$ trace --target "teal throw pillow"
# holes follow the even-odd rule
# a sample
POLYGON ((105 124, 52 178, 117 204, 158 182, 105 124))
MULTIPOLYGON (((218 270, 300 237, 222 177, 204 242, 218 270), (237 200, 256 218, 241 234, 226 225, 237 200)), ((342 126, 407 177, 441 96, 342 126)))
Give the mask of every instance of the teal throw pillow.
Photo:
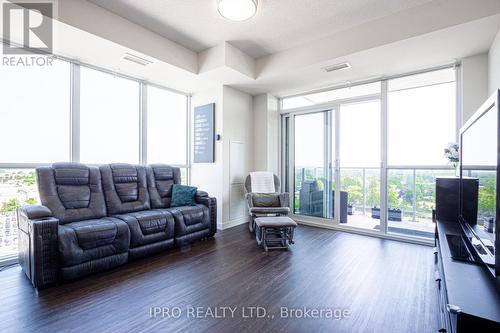
POLYGON ((195 198, 197 191, 197 187, 174 184, 172 190, 171 208, 172 207, 187 206, 191 206, 195 205, 195 198))

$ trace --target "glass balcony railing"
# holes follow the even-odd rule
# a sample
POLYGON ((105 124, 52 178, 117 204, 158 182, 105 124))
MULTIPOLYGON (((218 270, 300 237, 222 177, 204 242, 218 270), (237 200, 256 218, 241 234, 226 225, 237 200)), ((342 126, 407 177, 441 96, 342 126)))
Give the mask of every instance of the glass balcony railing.
POLYGON ((16 211, 19 206, 25 204, 37 204, 39 200, 36 184, 35 171, 32 169, 0 169, 0 262, 12 257, 16 257, 18 250, 18 224, 16 211))
MULTIPOLYGON (((432 221, 432 211, 435 205, 435 178, 443 176, 453 176, 455 171, 448 168, 436 169, 424 169, 423 168, 388 169, 387 186, 387 215, 388 233, 392 233, 415 237, 432 238, 434 234, 434 225, 432 221)), ((381 213, 380 196, 380 168, 340 168, 340 223, 344 223, 349 226, 379 230, 381 213)), ((303 207, 309 208, 310 203, 300 202, 310 198, 303 193, 313 188, 319 193, 325 189, 325 180, 323 168, 303 167, 295 169, 295 189, 294 206, 296 214, 332 218, 333 213, 329 213, 327 209, 320 210, 316 209, 313 214, 303 207)), ((323 208, 334 195, 323 193, 323 195, 317 195, 317 201, 323 208)), ((333 180, 331 189, 336 188, 333 180)))

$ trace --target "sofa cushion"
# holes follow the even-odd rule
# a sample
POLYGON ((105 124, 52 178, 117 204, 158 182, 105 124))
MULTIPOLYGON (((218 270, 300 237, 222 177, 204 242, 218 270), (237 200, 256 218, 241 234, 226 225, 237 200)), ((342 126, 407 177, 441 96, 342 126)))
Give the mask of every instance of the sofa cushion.
POLYGON ((144 167, 127 164, 111 164, 101 166, 100 169, 102 177, 103 188, 106 200, 106 204, 109 215, 121 214, 150 209, 149 196, 147 189, 146 171, 144 167))
POLYGON ((158 211, 171 214, 175 221, 175 235, 179 236, 202 230, 210 227, 210 214, 209 209, 205 206, 201 204, 197 204, 194 206, 188 206, 174 207, 163 209, 158 209, 158 211))
POLYGON ((90 219, 97 219, 106 216, 106 209, 101 180, 101 175, 97 167, 91 167, 77 163, 55 163, 50 167, 40 167, 36 169, 37 173, 38 187, 42 204, 50 209, 54 216, 59 220, 61 224, 90 219))
POLYGON ((173 207, 190 206, 195 205, 195 198, 197 191, 197 187, 181 185, 179 184, 174 184, 172 190, 172 198, 170 206, 173 207))
POLYGON ((174 178, 174 168, 166 166, 162 167, 158 167, 152 168, 154 174, 155 184, 158 191, 159 197, 163 198, 171 196, 172 186, 175 183, 174 178))
POLYGON ((128 252, 130 241, 130 232, 127 224, 118 219, 110 217, 106 217, 99 219, 92 219, 83 221, 68 223, 59 226, 59 252, 61 263, 63 267, 71 266, 117 254, 128 252))
POLYGON ((154 164, 146 167, 148 190, 150 197, 152 208, 166 208, 170 207, 172 192, 172 185, 181 183, 180 168, 159 164, 154 164))
POLYGON ((154 210, 144 210, 146 211, 134 212, 125 214, 115 215, 114 217, 124 221, 129 226, 131 233, 131 248, 157 242, 168 239, 173 238, 174 234, 174 219, 171 213, 154 210))

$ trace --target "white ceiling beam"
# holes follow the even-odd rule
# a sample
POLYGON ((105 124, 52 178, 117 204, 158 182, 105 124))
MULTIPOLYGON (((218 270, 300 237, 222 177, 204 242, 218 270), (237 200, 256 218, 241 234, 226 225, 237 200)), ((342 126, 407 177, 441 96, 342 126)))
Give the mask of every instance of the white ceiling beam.
POLYGON ((232 84, 243 81, 250 82, 255 80, 255 59, 235 47, 229 43, 225 42, 216 46, 199 53, 198 58, 199 76, 206 79, 216 80, 217 83, 228 84, 232 84))
POLYGON ((138 51, 177 67, 193 73, 198 73, 198 68, 197 53, 190 50, 155 33, 123 18, 109 11, 90 2, 82 0, 64 0, 58 2, 58 20, 62 22, 113 42, 138 51))

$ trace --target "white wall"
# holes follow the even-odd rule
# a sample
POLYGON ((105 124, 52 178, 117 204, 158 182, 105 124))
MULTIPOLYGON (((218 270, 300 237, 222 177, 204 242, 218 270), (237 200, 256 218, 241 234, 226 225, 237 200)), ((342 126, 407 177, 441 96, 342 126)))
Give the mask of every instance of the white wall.
POLYGON ((231 167, 230 163, 231 157, 231 142, 241 143, 245 148, 243 153, 244 159, 242 174, 248 174, 253 168, 253 105, 252 96, 227 86, 214 85, 213 88, 195 93, 192 98, 192 108, 211 103, 215 103, 215 112, 216 134, 221 134, 221 140, 215 142, 215 163, 193 163, 191 167, 191 184, 217 198, 218 212, 217 222, 219 230, 247 222, 248 218, 243 192, 231 198, 231 189, 238 186, 231 181, 231 167), (231 219, 231 215, 238 215, 237 219, 231 219), (234 209, 238 209, 239 215, 234 213, 234 209), (233 214, 230 213, 233 208, 233 214))
POLYGON ((496 89, 500 89, 500 29, 489 51, 488 57, 489 59, 489 65, 488 72, 489 76, 488 89, 489 95, 493 93, 496 89))
POLYGON ((279 147, 280 139, 279 141, 280 129, 280 116, 278 108, 278 100, 275 96, 268 95, 267 102, 268 100, 268 113, 267 123, 268 127, 267 150, 268 170, 273 172, 279 176, 280 145, 279 147))
POLYGON ((244 189, 243 185, 244 179, 253 168, 253 104, 252 97, 248 94, 227 86, 223 86, 223 121, 224 125, 223 138, 223 203, 222 229, 244 223, 248 221, 248 215, 246 211, 246 205, 244 197, 244 189), (231 154, 237 153, 231 149, 231 142, 243 148, 241 159, 245 159, 240 163, 231 164, 231 154), (234 170, 238 167, 242 167, 237 170, 234 170), (237 177, 234 175, 242 175, 237 177))
POLYGON ((271 171, 278 175, 279 167, 279 133, 280 119, 278 111, 278 99, 268 94, 263 94, 253 97, 254 129, 254 169, 257 171, 271 171))
POLYGON ((267 149, 265 148, 267 144, 267 94, 261 94, 253 98, 254 118, 253 120, 254 124, 254 139, 253 137, 254 145, 254 171, 262 171, 267 170, 267 149))
MULTIPOLYGON (((215 163, 193 163, 191 166, 191 179, 190 183, 200 189, 208 192, 210 196, 216 197, 218 202, 217 217, 218 224, 222 224, 222 215, 223 189, 222 185, 223 181, 223 145, 222 141, 215 141, 215 163)), ((215 103, 215 130, 217 134, 223 134, 223 107, 222 86, 215 85, 212 89, 198 92, 192 96, 192 110, 195 107, 212 103, 215 103)), ((192 120, 191 116, 191 128, 193 128, 192 120)), ((193 142, 193 137, 190 141, 193 142)))
POLYGON ((462 123, 465 123, 470 117, 482 104, 488 98, 488 54, 484 53, 467 57, 462 59, 461 73, 462 77, 462 123))

